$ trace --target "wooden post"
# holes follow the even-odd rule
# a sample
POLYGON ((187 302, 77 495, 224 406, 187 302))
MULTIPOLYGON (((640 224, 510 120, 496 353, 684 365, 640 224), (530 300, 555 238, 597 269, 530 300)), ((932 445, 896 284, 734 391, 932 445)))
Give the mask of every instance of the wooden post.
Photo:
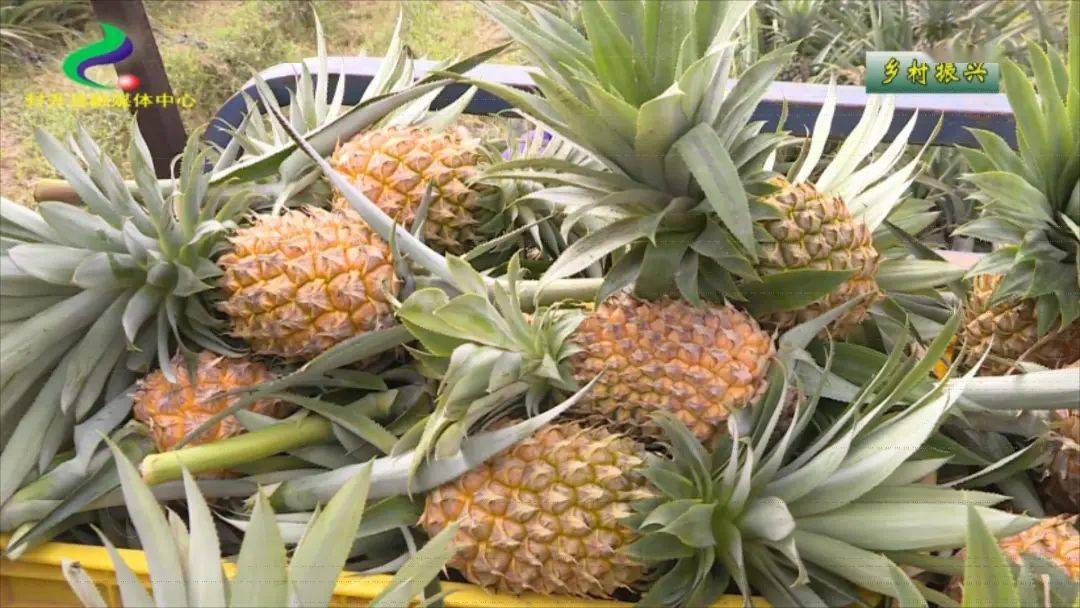
MULTIPOLYGON (((91 0, 91 4, 99 20, 120 28, 132 42, 133 52, 129 57, 115 65, 118 74, 132 74, 140 80, 137 92, 149 94, 152 100, 162 93, 174 97, 142 0, 91 0)), ((131 108, 153 159, 156 174, 159 178, 170 177, 172 160, 182 152, 186 141, 186 134, 176 104, 164 105, 153 103, 146 107, 137 108, 133 103, 131 108)))

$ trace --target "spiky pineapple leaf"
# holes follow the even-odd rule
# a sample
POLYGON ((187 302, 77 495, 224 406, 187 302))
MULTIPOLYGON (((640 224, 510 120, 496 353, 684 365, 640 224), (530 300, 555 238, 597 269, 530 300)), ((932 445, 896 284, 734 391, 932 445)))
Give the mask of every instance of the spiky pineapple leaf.
POLYGON ((994 536, 987 527, 978 511, 970 505, 967 509, 967 534, 962 607, 967 608, 1010 608, 1021 606, 1015 583, 1012 567, 999 547, 994 536))
POLYGON ((178 549, 173 540, 169 525, 157 501, 134 467, 119 448, 110 441, 108 445, 113 454, 125 499, 132 522, 140 538, 144 539, 143 544, 146 554, 154 600, 157 606, 182 608, 189 605, 188 589, 185 578, 177 575, 184 572, 184 566, 178 549))
POLYGON ((454 522, 427 541, 421 549, 409 558, 405 564, 399 568, 392 579, 370 603, 371 608, 394 608, 408 606, 413 599, 428 587, 443 569, 446 563, 455 553, 454 539, 459 526, 459 522, 454 522))
POLYGON ((67 559, 61 559, 61 572, 79 601, 85 608, 106 608, 107 604, 92 579, 79 562, 67 559))
POLYGON ((816 301, 832 292, 851 276, 853 271, 847 270, 826 270, 798 269, 771 274, 763 276, 760 282, 747 282, 740 285, 741 292, 746 296, 748 309, 755 316, 781 311, 798 310, 816 301))
POLYGON ((753 224, 746 195, 737 170, 724 144, 714 130, 707 125, 697 125, 674 144, 697 181, 705 192, 706 200, 713 209, 724 226, 729 229, 751 259, 755 257, 756 245, 753 233, 753 224))
MULTIPOLYGON (((371 487, 367 496, 375 498, 424 492, 458 477, 498 453, 530 435, 578 402, 593 387, 595 379, 561 404, 512 426, 477 434, 464 439, 457 454, 435 461, 426 461, 411 475, 410 468, 416 456, 413 452, 379 458, 372 463, 371 487)), ((289 480, 278 486, 270 498, 271 504, 293 511, 310 510, 330 497, 364 465, 352 465, 323 473, 289 480)))
POLYGON ((361 521, 371 481, 372 465, 368 463, 361 466, 356 474, 336 492, 320 515, 313 519, 293 555, 289 567, 291 590, 298 606, 324 606, 329 603, 339 573, 343 567, 351 547, 349 543, 340 542, 340 538, 352 538, 361 521))
POLYGON ((258 608, 264 606, 285 606, 288 600, 289 592, 287 562, 285 549, 278 526, 275 522, 273 510, 260 490, 255 496, 253 512, 245 532, 237 562, 237 574, 230 582, 230 608, 258 608))

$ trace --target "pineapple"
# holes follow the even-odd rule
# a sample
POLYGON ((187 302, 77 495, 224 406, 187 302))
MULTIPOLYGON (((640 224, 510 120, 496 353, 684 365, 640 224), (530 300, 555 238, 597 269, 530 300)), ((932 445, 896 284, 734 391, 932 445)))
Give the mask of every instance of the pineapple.
POLYGON ((1080 543, 1075 526, 1075 515, 1071 521, 1061 518, 1044 520, 1021 534, 998 541, 975 510, 969 507, 966 549, 960 552, 964 557, 963 582, 959 576, 953 578, 946 590, 947 594, 964 608, 1049 608, 1075 606, 1080 593, 1080 543))
POLYGON ((549 594, 605 597, 640 580, 645 572, 642 565, 622 553, 638 536, 619 521, 631 512, 630 502, 651 496, 641 472, 643 462, 641 446, 629 439, 600 428, 584 428, 573 422, 549 425, 452 482, 440 486, 427 495, 426 506, 419 523, 432 536, 456 521, 460 524, 455 540, 458 551, 448 564, 472 583, 497 591, 518 594, 527 591, 549 594))
POLYGON ((726 432, 726 420, 732 411, 748 406, 766 390, 765 378, 775 351, 771 336, 759 328, 755 319, 731 306, 705 304, 695 307, 683 300, 667 298, 647 302, 622 293, 605 301, 586 317, 570 339, 580 350, 570 358, 574 378, 582 384, 603 373, 579 410, 591 421, 615 427, 635 436, 655 437, 660 430, 651 422, 651 414, 659 410, 672 412, 702 441, 710 445, 718 434, 726 432))
POLYGON ((854 272, 840 287, 818 300, 797 310, 782 311, 766 315, 763 320, 778 327, 787 328, 818 316, 822 313, 854 298, 865 296, 861 302, 844 313, 830 328, 839 335, 847 335, 867 317, 871 306, 882 297, 875 278, 880 256, 873 245, 872 232, 864 222, 854 218, 842 199, 822 193, 811 183, 793 184, 782 178, 776 178, 772 183, 780 189, 761 200, 780 216, 762 220, 760 224, 771 238, 759 240, 759 261, 756 269, 764 276, 796 269, 843 270, 854 272))
POLYGON ((329 211, 316 208, 289 211, 283 215, 259 215, 252 225, 241 229, 230 240, 233 249, 217 260, 224 272, 220 282, 227 298, 218 306, 230 318, 233 334, 248 341, 255 353, 293 358, 310 359, 345 339, 380 328, 392 322, 391 300, 400 287, 388 245, 371 231, 352 209, 329 211))
MULTIPOLYGON (((972 285, 966 308, 966 322, 959 340, 968 347, 963 361, 968 367, 989 351, 984 373, 1000 374, 1014 369, 1022 361, 1060 368, 1080 358, 1080 163, 1080 114, 1078 107, 1080 40, 1074 35, 1069 37, 1068 63, 1055 49, 1048 55, 1035 44, 1029 45, 1029 62, 1036 74, 1035 87, 1017 64, 1006 60, 1002 65, 1002 80, 1006 94, 1016 114, 1018 152, 1011 150, 996 134, 979 130, 973 132, 982 149, 960 148, 973 172, 964 177, 976 187, 975 198, 981 203, 980 216, 957 231, 993 243, 996 248, 971 269, 972 285)), ((1070 32, 1080 31, 1080 4, 1069 3, 1070 32)))
MULTIPOLYGON (((436 131, 424 126, 389 126, 364 131, 337 147, 330 160, 333 167, 350 178, 355 186, 389 216, 406 226, 412 226, 429 182, 432 186, 432 199, 424 220, 424 237, 436 250, 461 255, 483 240, 479 227, 491 217, 486 212, 483 192, 470 187, 482 160, 479 141, 469 137, 465 129, 436 131)), ((339 193, 332 199, 334 209, 350 208, 348 201, 339 193)))
POLYGON ((1047 505, 1055 511, 1065 513, 1077 513, 1080 509, 1080 409, 1059 409, 1051 412, 1051 431, 1047 439, 1048 445, 1041 468, 1043 478, 1038 484, 1047 505))
POLYGON ((1040 336, 1038 328, 1039 323, 1035 299, 1026 298, 992 304, 994 293, 1001 282, 1003 275, 986 274, 973 277, 970 294, 964 310, 965 322, 961 334, 966 350, 962 356, 967 366, 973 365, 986 351, 990 353, 980 372, 987 375, 1002 375, 1014 370, 1018 361, 1025 361, 1057 369, 1080 359, 1080 321, 1075 321, 1067 327, 1052 330, 1040 336))
MULTIPOLYGON (((791 425, 777 441, 764 435, 786 415, 778 400, 787 390, 767 391, 768 401, 761 410, 772 414, 747 416, 746 435, 735 439, 724 436, 710 453, 671 412, 655 412, 654 423, 663 430, 667 449, 662 454, 644 455, 640 444, 604 429, 587 429, 576 423, 552 424, 458 479, 431 490, 420 523, 428 532, 437 532, 457 520, 459 552, 448 563, 470 581, 492 590, 520 593, 527 591, 608 597, 619 588, 641 588, 640 606, 707 607, 733 582, 749 600, 751 592, 764 594, 772 605, 847 605, 860 599, 859 586, 897 598, 915 587, 894 578, 899 571, 885 553, 902 560, 906 552, 931 552, 964 544, 964 512, 973 504, 997 535, 1016 534, 1036 520, 989 508, 1002 497, 916 483, 900 465, 914 456, 956 398, 941 387, 882 418, 889 400, 882 383, 902 380, 874 378, 861 394, 878 395, 814 418, 813 408, 796 407, 791 425), (892 447, 883 458, 880 445, 892 447), (809 447, 793 454, 794 445, 809 447)), ((917 381, 926 371, 903 360, 904 381, 917 381)), ((778 377, 793 390, 793 374, 778 377)), ((925 461, 913 468, 922 473, 925 461)))
MULTIPOLYGON (((214 415, 232 405, 242 397, 228 392, 254 386, 272 379, 270 372, 260 363, 245 359, 230 359, 208 351, 201 351, 196 358, 192 377, 182 356, 176 355, 171 362, 177 374, 174 382, 167 379, 160 369, 139 380, 133 399, 132 415, 149 427, 159 452, 171 450, 188 434, 214 415)), ((191 444, 207 443, 237 435, 244 431, 235 416, 229 416, 214 424, 192 440, 191 444)), ((259 399, 247 408, 260 414, 281 418, 291 409, 284 403, 273 399, 259 399)))
POLYGON ((1018 564, 1022 555, 1031 554, 1045 558, 1066 571, 1070 578, 1080 581, 1080 534, 1077 530, 1077 515, 1062 515, 1057 517, 1043 519, 1038 524, 1020 533, 1000 541, 999 545, 1010 561, 1018 564))
MULTIPOLYGON (((623 293, 616 294, 585 314, 570 302, 524 314, 515 294, 517 283, 496 284, 491 295, 483 286, 482 276, 458 258, 449 258, 459 280, 454 286, 463 294, 452 299, 436 288, 417 290, 398 307, 397 316, 431 355, 422 358, 440 379, 439 404, 420 445, 433 443, 452 421, 470 424, 497 406, 496 395, 509 399, 523 394, 529 404, 539 404, 552 392, 572 392, 592 381, 591 390, 580 399, 571 412, 587 425, 603 426, 649 445, 660 432, 650 419, 656 411, 668 411, 689 426, 700 440, 710 445, 727 432, 727 420, 733 412, 746 408, 762 396, 775 353, 773 339, 751 316, 731 306, 702 303, 696 306, 677 298, 646 300, 623 293)), ((507 265, 509 278, 520 272, 518 255, 507 265)), ((466 427, 449 435, 461 437, 466 427)))
MULTIPOLYGON (((1032 555, 1045 559, 1062 570, 1071 580, 1080 582, 1080 534, 1077 530, 1077 515, 1062 515, 1057 517, 1045 518, 1023 532, 999 540, 997 544, 1005 559, 1014 564, 1020 564, 1024 555, 1032 555)), ((960 577, 953 577, 947 588, 947 594, 958 602, 964 594, 964 588, 960 577)), ((960 550, 957 555, 966 557, 967 550, 960 550)))
MULTIPOLYGON (((560 26, 566 41, 526 34, 559 19, 539 7, 528 7, 535 21, 494 3, 482 5, 539 62, 540 72, 534 79, 543 97, 514 92, 515 105, 604 162, 608 172, 561 163, 523 161, 493 168, 499 175, 541 180, 554 191, 551 198, 571 211, 570 227, 584 216, 608 220, 569 246, 544 274, 542 284, 570 277, 598 262, 609 264, 603 294, 632 284, 636 296, 650 300, 677 293, 689 301, 745 301, 756 318, 784 329, 859 295, 869 296, 829 329, 836 336, 846 336, 881 294, 875 283, 878 256, 871 237, 901 200, 915 173, 917 158, 897 168, 915 121, 911 120, 887 149, 874 153, 892 121, 893 101, 887 96, 873 96, 852 136, 841 145, 832 163, 817 171, 837 101, 832 88, 814 130, 808 154, 791 168, 787 181, 778 181, 771 168, 776 150, 790 141, 783 133, 762 132, 760 123, 749 120, 768 83, 790 60, 792 45, 772 51, 744 70, 754 75, 727 87, 735 52, 730 40, 751 3, 686 2, 671 31, 662 29, 667 42, 651 42, 650 4, 628 3, 585 3, 582 12, 588 39, 560 26), (667 46, 684 50, 667 56, 649 50, 667 46), (704 36, 691 25, 708 24, 704 36), (626 49, 610 55, 608 48, 626 49)), ((791 3, 812 12, 820 8, 818 2, 791 3)), ((904 272, 904 280, 891 283, 903 289, 913 275, 904 272)), ((499 95, 504 90, 476 81, 499 95)), ((901 266, 903 254, 891 263, 901 266)))

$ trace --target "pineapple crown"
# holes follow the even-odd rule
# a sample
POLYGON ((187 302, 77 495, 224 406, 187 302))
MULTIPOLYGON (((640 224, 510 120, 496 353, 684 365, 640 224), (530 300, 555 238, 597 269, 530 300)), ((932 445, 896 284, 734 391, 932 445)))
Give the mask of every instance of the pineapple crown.
POLYGON ((433 453, 436 458, 442 458, 457 451, 466 433, 479 422, 492 418, 523 400, 528 414, 537 413, 552 390, 573 392, 577 387, 566 361, 577 349, 568 339, 584 317, 579 311, 543 306, 529 315, 523 312, 517 279, 521 272, 518 255, 514 255, 508 264, 506 284, 496 283, 489 289, 482 276, 461 259, 453 256, 447 258, 448 267, 454 278, 453 287, 459 294, 451 298, 442 288, 427 288, 416 291, 398 306, 397 315, 401 322, 422 344, 426 352, 415 352, 418 358, 440 382, 435 411, 416 425, 422 429, 416 452, 419 459, 433 453))
MULTIPOLYGON (((582 8, 588 39, 542 7, 527 6, 532 19, 496 4, 484 4, 485 10, 538 60, 542 72, 532 75, 543 97, 487 83, 469 81, 507 99, 531 117, 592 155, 603 170, 554 159, 522 159, 494 165, 484 177, 541 181, 548 187, 530 194, 532 199, 547 200, 567 213, 560 230, 564 238, 582 222, 589 222, 589 232, 572 243, 545 272, 541 285, 574 275, 613 255, 600 298, 632 284, 638 296, 650 299, 676 292, 693 302, 705 299, 761 300, 778 293, 799 294, 779 304, 774 296, 765 308, 794 311, 824 296, 847 278, 845 271, 800 271, 760 277, 754 268, 760 244, 772 238, 758 224, 777 213, 759 198, 775 191, 769 183, 775 150, 793 140, 782 132, 761 132, 764 122, 749 120, 772 79, 790 58, 792 47, 779 48, 751 65, 729 86, 736 50, 731 38, 751 3, 694 3, 584 2, 582 8), (798 282, 800 289, 783 289, 790 282, 798 282)), ((918 165, 917 157, 896 170, 915 122, 914 115, 884 152, 872 154, 890 127, 894 108, 890 97, 872 97, 858 126, 820 175, 821 189, 848 202, 854 215, 875 230, 901 201, 918 165)), ((823 154, 836 103, 834 89, 830 89, 806 151, 790 172, 799 182, 810 178, 823 154)))
POLYGON ((642 245, 610 277, 609 294, 640 278, 639 295, 655 296, 674 287, 672 265, 684 264, 680 287, 694 300, 699 288, 713 294, 730 271, 748 267, 743 258, 755 251, 751 207, 743 183, 763 183, 771 174, 762 170, 766 157, 786 137, 776 133, 760 133, 763 122, 748 122, 759 100, 792 51, 780 48, 749 67, 735 85, 727 87, 735 58, 734 31, 753 3, 682 2, 674 3, 631 2, 605 3, 582 2, 581 14, 588 37, 543 7, 528 5, 530 18, 496 4, 485 4, 483 9, 536 58, 542 70, 532 75, 542 95, 533 95, 490 83, 468 81, 503 97, 532 118, 592 155, 603 170, 556 159, 524 159, 493 166, 484 177, 541 181, 549 187, 530 195, 570 211, 563 228, 564 235, 585 217, 607 219, 606 224, 573 243, 544 275, 547 282, 575 274, 628 245, 642 245), (696 245, 709 251, 697 260, 696 245))
POLYGON ((824 3, 820 0, 773 0, 775 1, 761 5, 774 16, 774 27, 780 41, 800 41, 815 36, 820 28, 821 11, 824 3))
POLYGON ((1005 59, 1002 64, 1002 81, 1016 120, 1019 150, 1014 152, 1000 136, 985 130, 971 130, 981 149, 960 149, 973 171, 964 177, 978 189, 973 197, 981 203, 981 216, 956 231, 1000 245, 971 269, 969 276, 996 274, 1004 275, 992 297, 991 304, 1017 299, 1035 299, 1040 336, 1060 324, 1063 328, 1080 317, 1080 125, 1080 44, 1075 33, 1080 31, 1080 6, 1071 2, 1069 10, 1069 45, 1067 62, 1054 48, 1047 53, 1032 41, 1028 45, 1029 60, 1035 76, 1034 86, 1018 65, 1005 59))
POLYGON ((58 202, 45 202, 32 210, 5 199, 0 202, 0 277, 4 306, 12 325, 0 348, 5 403, 32 402, 30 413, 20 419, 15 441, 9 442, 0 456, 0 503, 7 499, 33 466, 46 467, 74 423, 84 419, 101 401, 119 394, 133 381, 133 372, 149 369, 155 359, 168 379, 176 380, 171 356, 176 346, 232 354, 236 352, 217 335, 224 329, 206 300, 220 271, 211 259, 216 247, 251 200, 243 190, 209 191, 209 176, 202 171, 206 156, 195 137, 187 143, 178 177, 162 184, 155 178, 149 153, 139 131, 134 128, 129 157, 135 185, 126 185, 114 162, 105 155, 81 127, 65 144, 40 129, 35 138, 45 156, 72 186, 85 204, 85 209, 58 202), (25 445, 47 435, 56 437, 40 449, 25 445))
MULTIPOLYGON (((225 576, 214 517, 193 476, 184 469, 183 482, 189 521, 187 526, 176 513, 162 508, 131 462, 118 447, 110 442, 129 516, 146 553, 152 594, 148 593, 107 536, 96 529, 113 562, 122 603, 126 606, 173 606, 212 607, 250 605, 259 606, 328 605, 352 545, 340 539, 356 537, 361 525, 371 482, 372 465, 363 465, 330 499, 322 510, 311 515, 298 538, 283 540, 283 529, 266 497, 258 492, 231 578, 225 576), (296 545, 291 560, 286 559, 286 541, 296 545)), ((395 576, 371 602, 371 606, 384 608, 409 604, 417 595, 424 595, 454 551, 452 541, 458 526, 452 525, 433 538, 399 567, 395 576)), ((65 560, 62 566, 65 577, 83 605, 94 608, 107 606, 93 581, 77 562, 65 560)))
MULTIPOLYGON (((898 567, 926 552, 963 546, 966 511, 974 507, 998 536, 1025 530, 1036 520, 990 508, 1008 497, 922 484, 917 481, 944 462, 916 455, 960 395, 954 386, 947 391, 944 382, 909 397, 912 388, 922 385, 935 358, 909 359, 896 348, 881 370, 844 404, 820 400, 820 387, 808 391, 791 371, 799 365, 774 366, 768 390, 757 405, 733 416, 729 433, 713 452, 706 451, 683 424, 666 412, 656 415, 668 438, 667 456, 650 456, 644 475, 657 491, 657 498, 640 501, 626 523, 642 534, 628 549, 630 557, 655 566, 659 575, 640 605, 679 606, 708 605, 734 581, 749 605, 751 589, 764 594, 772 605, 848 605, 859 601, 858 588, 898 598, 921 597, 918 589, 898 567), (777 431, 788 393, 797 388, 809 398, 797 404, 788 427, 777 431)), ((941 353, 948 344, 948 335, 929 345, 928 352, 941 353)))

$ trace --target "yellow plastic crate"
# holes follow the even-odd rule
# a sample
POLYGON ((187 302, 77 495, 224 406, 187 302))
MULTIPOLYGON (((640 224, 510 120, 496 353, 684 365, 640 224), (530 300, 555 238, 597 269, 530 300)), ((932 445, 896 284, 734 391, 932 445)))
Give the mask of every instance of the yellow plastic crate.
MULTIPOLYGON (((38 608, 75 607, 80 605, 64 579, 60 566, 62 559, 78 561, 94 581, 110 606, 120 606, 120 598, 111 561, 104 548, 56 542, 46 544, 27 552, 17 562, 0 557, 0 608, 38 608)), ((457 583, 444 583, 444 588, 453 591, 445 600, 447 608, 630 608, 630 604, 620 602, 544 596, 529 594, 518 597, 489 593, 472 585, 457 583)), ((337 581, 332 607, 365 607, 392 578, 386 575, 361 576, 346 572, 337 581)), ((120 554, 133 571, 149 585, 146 559, 142 551, 119 549, 120 554)), ((743 599, 736 596, 724 596, 712 608, 741 608, 743 599)), ((761 608, 769 608, 763 599, 754 603, 761 608)), ((226 574, 232 576, 232 564, 225 564, 226 574)), ((6 545, 8 536, 0 535, 0 546, 6 545)))

